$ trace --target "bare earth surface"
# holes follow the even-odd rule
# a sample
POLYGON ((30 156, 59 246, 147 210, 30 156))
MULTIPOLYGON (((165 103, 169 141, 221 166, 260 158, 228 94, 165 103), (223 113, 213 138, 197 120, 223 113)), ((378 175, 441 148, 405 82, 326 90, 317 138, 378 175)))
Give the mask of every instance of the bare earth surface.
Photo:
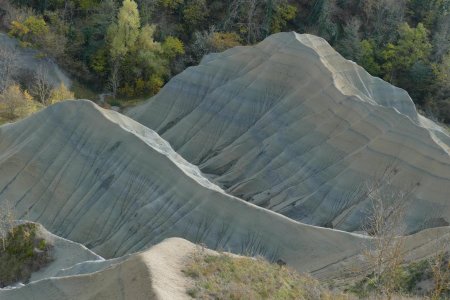
POLYGON ((414 104, 406 92, 368 74, 364 69, 340 56, 324 39, 310 35, 300 35, 292 32, 275 34, 255 46, 235 48, 205 57, 199 66, 189 68, 169 82, 160 93, 146 103, 129 111, 128 115, 144 125, 158 132, 176 151, 190 162, 196 165, 226 192, 299 221, 315 225, 332 227, 348 231, 358 231, 369 205, 368 199, 355 196, 355 191, 390 165, 395 167, 394 186, 401 190, 414 191, 407 213, 408 230, 412 232, 428 227, 449 226, 450 206, 450 139, 446 131, 417 113, 414 104))

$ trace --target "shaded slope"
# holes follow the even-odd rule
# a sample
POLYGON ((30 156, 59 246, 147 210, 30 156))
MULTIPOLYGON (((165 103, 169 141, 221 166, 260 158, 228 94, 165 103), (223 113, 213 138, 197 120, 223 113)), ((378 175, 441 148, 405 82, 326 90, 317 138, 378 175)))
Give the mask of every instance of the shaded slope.
POLYGON ((393 165, 397 171, 393 181, 396 188, 414 190, 407 216, 408 230, 413 231, 426 227, 449 225, 450 219, 450 174, 449 137, 441 128, 417 114, 413 103, 406 92, 370 75, 357 65, 344 59, 321 38, 293 33, 280 33, 270 37, 256 46, 235 48, 205 57, 199 66, 189 68, 169 82, 160 93, 146 103, 131 110, 127 115, 159 133, 186 159, 196 165, 229 193, 253 203, 306 223, 330 226, 345 230, 358 230, 368 208, 368 201, 354 196, 356 190, 388 166, 393 165))
POLYGON ((357 235, 304 225, 226 194, 202 176, 196 167, 188 163, 172 150, 170 146, 154 132, 132 120, 115 112, 103 110, 90 101, 68 101, 50 107, 20 122, 0 127, 0 204, 7 199, 14 204, 18 217, 39 222, 58 235, 83 244, 104 257, 117 257, 140 250, 157 243, 168 237, 179 236, 195 242, 205 242, 211 249, 220 248, 247 254, 261 254, 271 258, 281 258, 300 270, 314 270, 356 254, 363 246, 366 239, 357 235))

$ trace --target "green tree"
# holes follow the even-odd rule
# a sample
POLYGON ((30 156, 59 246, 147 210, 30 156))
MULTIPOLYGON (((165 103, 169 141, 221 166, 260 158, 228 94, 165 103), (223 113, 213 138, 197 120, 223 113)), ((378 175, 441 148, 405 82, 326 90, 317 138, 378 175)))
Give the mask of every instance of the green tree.
POLYGON ((24 22, 16 21, 12 21, 11 25, 11 29, 9 32, 9 34, 18 38, 23 42, 22 45, 27 46, 41 46, 43 41, 45 37, 49 32, 49 28, 47 24, 43 18, 32 15, 26 18, 24 22))
POLYGON ((117 22, 111 25, 108 30, 108 39, 110 42, 110 49, 111 57, 114 59, 120 58, 126 55, 134 45, 139 35, 140 22, 139 13, 137 8, 137 4, 132 0, 124 0, 121 7, 117 18, 117 22))
POLYGON ((0 113, 6 114, 9 120, 14 120, 17 118, 24 117, 38 110, 39 105, 34 101, 27 91, 22 91, 18 84, 13 84, 6 88, 0 95, 0 113))
POLYGON ((158 0, 159 3, 162 7, 167 8, 173 10, 174 10, 181 6, 184 2, 184 0, 158 0))
POLYGON ((55 104, 56 103, 65 100, 71 100, 75 99, 75 96, 73 92, 72 92, 66 87, 64 83, 62 83, 57 87, 53 88, 50 94, 50 96, 48 100, 47 105, 55 104))
POLYGON ((360 46, 361 52, 361 56, 359 62, 371 75, 376 76, 380 76, 381 70, 381 66, 377 63, 376 59, 375 46, 375 42, 372 40, 362 40, 360 46))
POLYGON ((184 46, 183 42, 177 38, 176 37, 168 36, 162 45, 162 49, 163 53, 166 57, 170 59, 174 59, 176 57, 185 53, 184 46))
POLYGON ((133 0, 124 0, 118 14, 117 21, 108 28, 107 38, 109 42, 111 62, 111 67, 110 86, 113 94, 116 95, 120 84, 120 67, 127 53, 133 48, 139 36, 140 20, 137 5, 133 0))
POLYGON ((274 33, 282 31, 285 27, 288 21, 292 20, 296 17, 297 13, 297 8, 294 6, 287 3, 282 3, 278 5, 277 5, 275 9, 275 11, 272 18, 271 27, 271 32, 274 33))
POLYGON ((422 23, 419 23, 416 28, 412 28, 406 23, 402 23, 399 28, 399 39, 396 44, 388 44, 382 52, 382 56, 384 61, 382 67, 385 73, 386 79, 396 82, 397 76, 405 72, 408 72, 415 63, 420 62, 428 62, 432 47, 428 39, 428 34, 426 29, 422 23))
POLYGON ((195 28, 200 24, 204 22, 206 17, 208 16, 208 10, 207 5, 205 0, 190 0, 186 5, 184 9, 183 10, 183 18, 188 28, 195 28))

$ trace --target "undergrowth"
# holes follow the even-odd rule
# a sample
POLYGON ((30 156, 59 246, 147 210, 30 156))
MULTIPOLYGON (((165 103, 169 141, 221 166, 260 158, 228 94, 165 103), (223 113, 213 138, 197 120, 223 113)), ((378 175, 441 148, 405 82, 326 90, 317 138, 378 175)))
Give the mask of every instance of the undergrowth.
POLYGON ((272 264, 261 258, 254 258, 234 257, 225 254, 215 255, 205 255, 198 253, 192 257, 183 271, 186 276, 194 280, 194 286, 186 292, 193 298, 198 299, 297 299, 350 299, 350 297, 343 294, 333 293, 321 287, 318 281, 307 275, 302 275, 291 269, 285 266, 280 266, 276 264, 272 264))
POLYGON ((37 224, 27 223, 16 226, 11 229, 5 238, 0 238, 0 287, 4 287, 19 282, 26 282, 30 279, 32 272, 37 271, 52 261, 51 252, 52 246, 43 239, 36 236, 37 224))
MULTIPOLYGON (((401 266, 396 272, 395 283, 396 287, 395 292, 398 295, 402 295, 406 297, 421 297, 421 299, 432 299, 436 300, 440 299, 445 300, 450 299, 450 271, 449 273, 450 264, 448 254, 436 261, 436 257, 432 260, 426 259, 401 266), (442 275, 440 279, 440 284, 441 286, 438 292, 436 292, 436 270, 433 270, 433 264, 440 269, 442 275), (424 283, 428 283, 427 287, 422 287, 424 283)), ((366 299, 372 297, 377 294, 377 291, 373 274, 370 274, 363 279, 357 282, 350 288, 346 291, 356 295, 361 299, 366 299)))

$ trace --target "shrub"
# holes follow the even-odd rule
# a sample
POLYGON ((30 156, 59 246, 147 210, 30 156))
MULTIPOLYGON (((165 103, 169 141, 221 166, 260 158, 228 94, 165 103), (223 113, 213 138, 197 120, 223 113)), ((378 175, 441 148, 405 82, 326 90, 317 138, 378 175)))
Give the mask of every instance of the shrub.
POLYGON ((31 273, 37 271, 44 266, 48 264, 52 260, 51 253, 52 246, 41 238, 37 237, 37 225, 32 223, 25 223, 17 226, 10 230, 7 236, 1 239, 5 246, 5 248, 0 248, 0 288, 13 284, 20 281, 27 282, 31 276, 31 273))

